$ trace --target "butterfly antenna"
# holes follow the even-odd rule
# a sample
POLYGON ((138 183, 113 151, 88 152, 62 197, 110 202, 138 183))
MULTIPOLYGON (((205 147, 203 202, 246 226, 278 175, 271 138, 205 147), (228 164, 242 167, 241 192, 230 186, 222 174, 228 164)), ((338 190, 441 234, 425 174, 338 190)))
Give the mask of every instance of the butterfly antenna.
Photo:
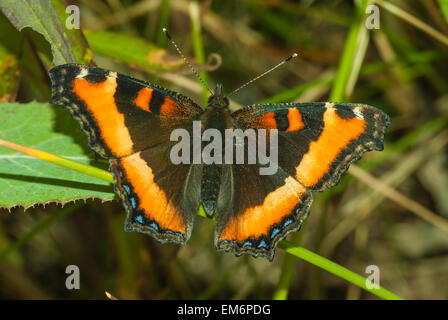
POLYGON ((275 66, 266 71, 255 78, 249 81, 233 91, 229 94, 227 95, 229 96, 235 93, 241 89, 252 83, 262 77, 276 69, 284 64, 288 62, 294 58, 297 57, 297 53, 293 53, 293 54, 275 66))
POLYGON ((206 89, 207 89, 213 96, 214 92, 210 90, 210 89, 205 83, 197 71, 184 55, 181 51, 180 49, 174 41, 166 28, 161 29, 163 30, 167 38, 175 48, 179 54, 183 59, 188 66, 195 75, 206 89))

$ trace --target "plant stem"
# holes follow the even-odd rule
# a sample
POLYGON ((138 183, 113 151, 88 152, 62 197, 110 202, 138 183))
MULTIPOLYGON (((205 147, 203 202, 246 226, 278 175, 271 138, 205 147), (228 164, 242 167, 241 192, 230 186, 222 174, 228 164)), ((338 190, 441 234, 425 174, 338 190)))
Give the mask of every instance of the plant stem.
POLYGON ((285 240, 279 243, 278 247, 284 250, 288 253, 306 261, 327 271, 377 296, 383 299, 390 300, 403 300, 403 298, 380 286, 378 289, 372 289, 367 287, 367 283, 371 283, 373 285, 369 280, 353 272, 348 269, 325 258, 302 247, 296 247, 290 242, 285 240))
POLYGON ((8 148, 28 155, 57 165, 65 167, 78 172, 86 174, 90 176, 95 177, 108 182, 113 183, 114 181, 112 175, 107 171, 88 165, 75 161, 61 157, 55 155, 50 153, 29 147, 24 146, 0 139, 0 146, 6 147, 8 148))

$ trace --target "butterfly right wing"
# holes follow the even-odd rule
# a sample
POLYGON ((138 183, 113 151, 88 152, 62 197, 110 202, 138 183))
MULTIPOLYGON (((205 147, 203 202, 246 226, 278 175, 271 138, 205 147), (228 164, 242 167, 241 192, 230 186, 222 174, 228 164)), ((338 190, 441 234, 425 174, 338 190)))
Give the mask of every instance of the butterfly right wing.
POLYGON ((274 175, 260 175, 258 165, 224 165, 216 217, 217 223, 215 243, 219 250, 231 251, 238 255, 247 253, 256 256, 262 256, 272 260, 278 242, 291 232, 297 231, 308 214, 312 199, 310 190, 321 191, 336 184, 352 162, 360 158, 363 153, 370 150, 381 150, 385 129, 389 122, 389 117, 378 109, 366 105, 338 103, 306 103, 302 104, 285 104, 255 105, 238 110, 232 114, 238 128, 244 129, 277 129, 278 147, 278 169, 274 175))
POLYGON ((294 103, 255 105, 240 109, 232 114, 242 128, 254 128, 277 129, 278 133, 279 166, 310 190, 317 191, 322 191, 336 185, 351 163, 359 159, 365 152, 373 150, 382 150, 385 131, 390 121, 389 117, 382 111, 369 105, 349 103, 312 102, 314 103, 294 103))

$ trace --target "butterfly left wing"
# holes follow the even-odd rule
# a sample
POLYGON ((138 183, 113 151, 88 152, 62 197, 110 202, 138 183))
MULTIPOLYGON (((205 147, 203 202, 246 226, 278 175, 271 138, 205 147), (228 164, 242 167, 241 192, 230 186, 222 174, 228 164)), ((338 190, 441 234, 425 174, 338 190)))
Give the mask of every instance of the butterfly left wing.
POLYGON ((198 209, 200 191, 196 190, 201 180, 201 166, 175 165, 171 162, 169 156, 173 143, 169 138, 174 128, 183 128, 190 132, 192 128, 192 120, 202 113, 202 109, 188 98, 177 93, 140 80, 103 69, 74 64, 68 64, 55 67, 49 72, 52 83, 52 103, 65 106, 80 124, 82 129, 86 133, 90 147, 103 157, 110 159, 111 167, 115 182, 115 190, 123 201, 127 214, 125 231, 136 231, 149 234, 161 242, 185 243, 190 236, 194 217, 198 209))
POLYGON ((192 119, 202 113, 202 108, 186 97, 177 93, 143 81, 110 71, 104 69, 75 64, 66 64, 55 67, 49 71, 52 84, 51 103, 66 107, 78 122, 87 136, 89 145, 92 149, 105 158, 116 158, 123 157, 156 145, 167 143, 173 128, 181 128, 190 125, 192 119))
POLYGON ((116 184, 115 190, 123 201, 127 214, 125 225, 125 231, 135 231, 151 235, 159 242, 186 243, 190 237, 195 216, 199 208, 202 165, 189 165, 185 164, 173 165, 170 159, 170 153, 171 145, 159 145, 133 154, 129 156, 111 160, 111 168, 116 184))

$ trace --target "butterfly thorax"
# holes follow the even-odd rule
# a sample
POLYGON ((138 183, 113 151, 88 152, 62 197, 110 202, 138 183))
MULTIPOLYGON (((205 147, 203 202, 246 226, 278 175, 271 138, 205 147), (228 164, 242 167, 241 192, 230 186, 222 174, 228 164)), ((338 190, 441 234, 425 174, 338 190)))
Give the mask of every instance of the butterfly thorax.
POLYGON ((229 101, 227 97, 224 95, 223 91, 223 87, 221 84, 217 84, 215 91, 215 93, 211 95, 208 99, 208 103, 207 108, 227 108, 228 110, 229 105, 229 101))
POLYGON ((209 97, 207 107, 200 117, 202 124, 202 129, 218 129, 223 135, 225 129, 230 129, 234 127, 234 123, 229 106, 229 101, 227 97, 223 94, 223 88, 221 84, 218 84, 215 89, 215 93, 209 97))

